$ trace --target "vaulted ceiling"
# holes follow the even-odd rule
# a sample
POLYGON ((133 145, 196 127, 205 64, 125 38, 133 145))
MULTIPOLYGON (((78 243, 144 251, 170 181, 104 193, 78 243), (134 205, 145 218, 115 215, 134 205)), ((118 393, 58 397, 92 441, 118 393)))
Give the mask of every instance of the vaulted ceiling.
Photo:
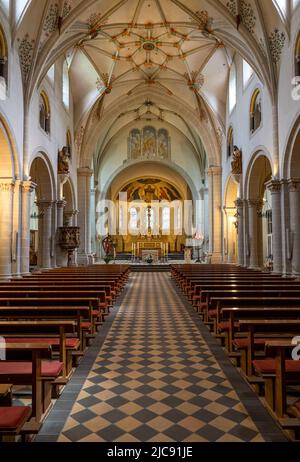
MULTIPOLYGON (((121 127, 133 120, 141 118, 159 118, 175 126, 190 140, 199 156, 203 156, 203 144, 211 163, 217 163, 216 151, 220 151, 220 135, 224 131, 226 111, 227 89, 229 69, 235 52, 239 53, 249 62, 272 96, 276 90, 277 55, 273 48, 274 31, 288 37, 291 9, 284 8, 284 1, 262 0, 55 0, 34 0, 26 2, 19 0, 25 7, 15 28, 15 39, 25 48, 31 45, 27 58, 32 62, 23 66, 23 74, 25 95, 29 100, 37 82, 41 82, 50 66, 63 54, 68 61, 74 105, 74 121, 83 163, 88 161, 96 146, 101 151, 121 127)), ((299 0, 286 0, 290 5, 297 6, 299 0)))

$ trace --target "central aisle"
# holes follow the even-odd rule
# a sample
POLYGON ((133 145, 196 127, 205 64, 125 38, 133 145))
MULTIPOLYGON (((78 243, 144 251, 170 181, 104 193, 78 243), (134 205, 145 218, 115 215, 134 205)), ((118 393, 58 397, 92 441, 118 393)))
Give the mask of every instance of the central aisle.
MULTIPOLYGON (((258 441, 285 441, 284 437, 271 418, 228 360, 197 316, 177 291, 168 273, 133 273, 131 277, 109 331, 101 345, 94 363, 77 398, 58 438, 58 441, 134 442, 139 441, 171 442, 258 441)), ((55 420, 55 411, 44 431, 44 442, 51 431, 51 419, 55 420)))

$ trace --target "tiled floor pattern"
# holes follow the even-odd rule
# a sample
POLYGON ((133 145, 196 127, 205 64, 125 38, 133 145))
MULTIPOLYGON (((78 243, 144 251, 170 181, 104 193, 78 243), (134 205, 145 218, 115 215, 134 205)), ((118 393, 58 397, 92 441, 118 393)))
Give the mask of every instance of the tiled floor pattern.
POLYGON ((46 423, 39 441, 56 440, 63 442, 175 442, 238 442, 285 441, 284 437, 252 391, 248 387, 225 356, 223 352, 196 315, 175 288, 168 273, 136 273, 131 276, 121 304, 97 356, 85 381, 75 380, 73 392, 77 397, 61 432, 55 436, 58 426, 46 423))

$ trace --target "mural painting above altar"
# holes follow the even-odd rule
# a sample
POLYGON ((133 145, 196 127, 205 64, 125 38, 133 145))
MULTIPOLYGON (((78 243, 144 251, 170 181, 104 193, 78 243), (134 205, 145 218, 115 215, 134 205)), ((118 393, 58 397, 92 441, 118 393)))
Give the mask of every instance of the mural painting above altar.
POLYGON ((181 196, 178 190, 174 186, 167 182, 156 178, 148 178, 144 179, 140 179, 132 182, 123 188, 121 192, 127 192, 127 201, 130 202, 139 200, 144 201, 148 203, 152 201, 167 201, 171 202, 177 200, 181 200, 181 196))

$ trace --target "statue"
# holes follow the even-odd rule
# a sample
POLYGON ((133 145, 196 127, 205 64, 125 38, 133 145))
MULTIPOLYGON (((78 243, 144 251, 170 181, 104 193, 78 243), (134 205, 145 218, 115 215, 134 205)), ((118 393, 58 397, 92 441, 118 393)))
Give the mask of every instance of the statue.
POLYGON ((58 152, 58 174, 69 174, 70 170, 70 157, 71 159, 70 151, 68 147, 63 147, 61 151, 58 152))
POLYGON ((235 175, 241 175, 242 173, 242 152, 236 147, 238 146, 234 146, 233 153, 233 160, 231 164, 232 170, 232 174, 235 175))

